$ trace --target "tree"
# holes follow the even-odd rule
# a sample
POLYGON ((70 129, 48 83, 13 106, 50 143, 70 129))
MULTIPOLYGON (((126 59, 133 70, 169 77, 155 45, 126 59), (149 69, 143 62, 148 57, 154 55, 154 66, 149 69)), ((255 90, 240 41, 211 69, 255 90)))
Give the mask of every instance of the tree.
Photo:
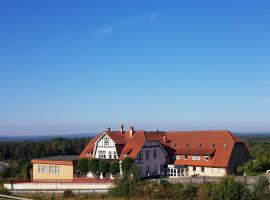
POLYGON ((117 161, 113 162, 110 164, 110 173, 115 176, 116 175, 118 174, 120 170, 119 166, 119 162, 117 161))
POLYGON ((253 195, 254 199, 258 199, 263 200, 270 199, 270 196, 269 181, 267 177, 263 175, 259 176, 256 183, 254 187, 254 190, 253 195))
POLYGON ((249 198, 249 191, 247 187, 246 183, 242 183, 235 180, 234 177, 230 176, 226 176, 228 177, 223 177, 220 182, 221 183, 215 184, 213 186, 211 195, 211 199, 217 199, 236 200, 241 200, 241 199, 245 200, 249 198))
POLYGON ((90 171, 94 174, 96 175, 98 173, 99 169, 99 160, 95 158, 92 158, 89 162, 88 164, 89 170, 90 171))
POLYGON ((133 158, 127 157, 122 161, 121 166, 121 168, 124 176, 128 174, 130 172, 131 166, 135 163, 133 158))
POLYGON ((105 176, 106 173, 109 172, 110 167, 110 163, 106 162, 101 160, 100 162, 99 160, 99 172, 100 172, 105 176))
POLYGON ((89 162, 87 158, 82 158, 84 159, 80 159, 78 162, 78 166, 77 167, 78 171, 82 174, 84 174, 88 173, 89 169, 88 166, 88 162, 89 162))

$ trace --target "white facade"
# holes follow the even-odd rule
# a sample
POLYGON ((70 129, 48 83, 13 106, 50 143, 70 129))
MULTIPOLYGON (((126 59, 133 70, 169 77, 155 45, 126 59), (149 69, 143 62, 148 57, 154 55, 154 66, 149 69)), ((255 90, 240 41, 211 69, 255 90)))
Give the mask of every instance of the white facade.
POLYGON ((226 175, 226 168, 211 167, 195 166, 185 166, 179 167, 172 165, 168 165, 167 173, 171 178, 175 178, 183 176, 206 176, 221 177, 226 175))
POLYGON ((163 147, 162 147, 158 141, 146 141, 140 152, 136 158, 136 163, 139 165, 141 177, 145 177, 150 176, 159 175, 163 173, 166 167, 166 156, 167 154, 163 147))
POLYGON ((107 134, 103 134, 103 136, 98 140, 97 141, 95 145, 94 156, 95 158, 102 159, 118 159, 118 157, 116 148, 115 143, 107 134))

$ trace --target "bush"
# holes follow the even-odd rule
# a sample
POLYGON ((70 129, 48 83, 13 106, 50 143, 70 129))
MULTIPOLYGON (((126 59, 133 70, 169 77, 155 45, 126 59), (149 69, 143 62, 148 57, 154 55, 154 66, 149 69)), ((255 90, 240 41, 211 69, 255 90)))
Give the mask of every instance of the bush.
POLYGON ((88 165, 89 171, 90 171, 94 174, 96 175, 98 173, 99 169, 99 160, 95 158, 93 158, 89 161, 88 165))
POLYGON ((109 172, 110 167, 110 163, 106 162, 101 160, 100 162, 99 160, 99 172, 100 172, 105 176, 106 173, 109 172))
POLYGON ((84 159, 80 159, 78 162, 78 166, 77 167, 78 171, 82 174, 84 174, 88 173, 89 169, 88 166, 88 162, 89 162, 87 158, 82 158, 84 159))
POLYGON ((73 192, 70 190, 65 190, 63 194, 63 198, 70 198, 74 196, 73 192))
POLYGON ((113 162, 110 164, 110 173, 113 175, 117 175, 118 174, 120 170, 119 166, 119 162, 117 161, 113 162))
POLYGON ((128 174, 131 168, 131 167, 134 163, 134 159, 129 157, 127 157, 122 161, 121 166, 123 174, 124 175, 128 174))
POLYGON ((270 191, 269 187, 270 185, 269 180, 266 176, 262 175, 263 176, 259 176, 256 183, 254 187, 254 190, 253 195, 254 199, 259 199, 263 200, 266 199, 270 199, 270 191))
POLYGON ((0 189, 0 194, 7 195, 11 195, 11 192, 9 190, 5 189, 0 189))

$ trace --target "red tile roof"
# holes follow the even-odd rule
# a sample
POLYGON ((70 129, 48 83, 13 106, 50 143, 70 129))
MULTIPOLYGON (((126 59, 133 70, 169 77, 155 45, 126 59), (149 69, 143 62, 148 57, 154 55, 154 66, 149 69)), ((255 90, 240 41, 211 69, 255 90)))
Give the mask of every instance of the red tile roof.
MULTIPOLYGON (((189 165, 204 166, 227 167, 229 162, 230 157, 233 149, 234 144, 239 142, 243 142, 241 139, 234 135, 229 131, 184 131, 162 132, 155 132, 135 131, 134 135, 131 138, 128 130, 123 133, 119 131, 111 131, 106 133, 117 145, 117 150, 119 159, 124 159, 124 154, 128 154, 129 157, 135 158, 140 151, 146 141, 153 140, 159 141, 163 146, 169 155, 196 155, 201 156, 212 155, 211 159, 208 162, 203 159, 199 161, 194 161, 190 159, 186 160, 182 159, 173 161, 175 165, 189 165)), ((79 158, 92 158, 88 153, 93 152, 95 143, 102 134, 100 134, 91 140, 81 154, 79 158)))

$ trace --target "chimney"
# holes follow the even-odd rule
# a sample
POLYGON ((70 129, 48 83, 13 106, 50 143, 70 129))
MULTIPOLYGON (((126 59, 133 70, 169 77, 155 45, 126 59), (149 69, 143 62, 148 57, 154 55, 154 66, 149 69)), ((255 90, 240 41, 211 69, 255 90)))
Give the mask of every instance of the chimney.
POLYGON ((108 127, 107 130, 107 132, 110 132, 110 127, 108 127))
POLYGON ((163 136, 163 142, 166 143, 166 136, 163 136))
POLYGON ((121 133, 124 133, 124 125, 122 123, 120 130, 121 133))
POLYGON ((157 132, 158 134, 159 130, 158 128, 156 132, 157 132))
POLYGON ((130 128, 130 137, 132 137, 134 133, 134 127, 132 125, 130 128))

